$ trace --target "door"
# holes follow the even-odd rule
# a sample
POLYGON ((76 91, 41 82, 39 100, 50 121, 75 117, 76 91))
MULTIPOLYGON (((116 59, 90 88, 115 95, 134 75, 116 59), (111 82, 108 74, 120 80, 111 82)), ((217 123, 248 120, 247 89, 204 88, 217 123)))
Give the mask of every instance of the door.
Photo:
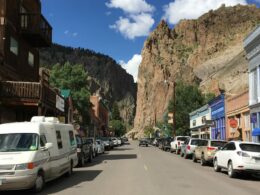
POLYGON ((227 168, 228 161, 230 157, 232 152, 236 149, 235 144, 233 142, 229 142, 231 143, 226 144, 223 148, 219 153, 218 158, 218 164, 223 167, 227 168))

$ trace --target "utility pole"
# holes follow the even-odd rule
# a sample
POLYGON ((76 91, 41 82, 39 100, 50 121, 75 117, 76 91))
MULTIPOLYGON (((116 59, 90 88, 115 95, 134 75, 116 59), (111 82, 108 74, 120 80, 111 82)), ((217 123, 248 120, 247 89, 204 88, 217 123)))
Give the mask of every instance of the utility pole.
POLYGON ((175 91, 176 93, 175 87, 176 89, 176 84, 174 80, 173 85, 173 100, 174 104, 173 115, 173 136, 175 139, 176 135, 176 95, 175 91))

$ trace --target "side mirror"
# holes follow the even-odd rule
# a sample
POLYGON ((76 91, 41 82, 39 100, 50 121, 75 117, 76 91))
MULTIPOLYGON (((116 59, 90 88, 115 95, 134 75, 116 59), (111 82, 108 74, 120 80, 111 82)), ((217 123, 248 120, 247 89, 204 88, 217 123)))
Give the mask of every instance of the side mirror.
POLYGON ((53 148, 53 143, 46 143, 44 148, 45 150, 49 150, 49 149, 53 148))

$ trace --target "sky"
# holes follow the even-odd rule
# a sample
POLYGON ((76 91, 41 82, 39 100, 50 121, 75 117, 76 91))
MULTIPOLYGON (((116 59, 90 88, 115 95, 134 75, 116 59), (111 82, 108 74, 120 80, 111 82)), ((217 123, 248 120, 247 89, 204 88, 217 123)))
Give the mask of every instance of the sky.
POLYGON ((166 20, 171 28, 182 19, 195 19, 212 9, 214 10, 218 8, 223 4, 227 6, 233 6, 237 4, 255 4, 260 8, 260 0, 41 0, 42 4, 42 12, 53 28, 53 42, 63 45, 77 48, 79 47, 89 49, 109 56, 116 60, 128 73, 133 75, 135 81, 137 80, 138 68, 142 60, 141 53, 144 43, 149 33, 153 31, 162 19, 166 20))

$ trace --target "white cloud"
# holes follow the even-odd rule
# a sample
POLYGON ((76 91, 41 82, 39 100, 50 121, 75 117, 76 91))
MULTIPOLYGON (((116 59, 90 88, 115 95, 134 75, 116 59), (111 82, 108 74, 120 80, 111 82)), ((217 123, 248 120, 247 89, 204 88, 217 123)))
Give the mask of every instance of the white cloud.
POLYGON ((66 35, 68 35, 69 31, 70 30, 65 30, 64 33, 66 35))
POLYGON ((134 77, 134 81, 137 82, 138 70, 140 64, 142 60, 142 56, 138 54, 134 54, 136 55, 133 55, 132 59, 130 59, 127 63, 121 60, 120 62, 119 60, 119 62, 124 69, 126 69, 126 71, 134 77))
POLYGON ((247 4, 247 0, 174 0, 176 1, 170 3, 164 7, 165 14, 164 17, 169 23, 174 24, 178 23, 181 19, 197 19, 198 17, 212 9, 214 9, 212 10, 219 8, 223 3, 227 6, 233 6, 239 4, 243 4, 243 5, 247 4))
POLYGON ((75 32, 71 35, 74 37, 78 36, 78 34, 79 33, 75 32))
POLYGON ((109 0, 109 2, 105 4, 109 8, 114 8, 123 10, 125 14, 125 16, 120 16, 118 20, 114 24, 109 26, 112 29, 114 29, 119 32, 126 38, 131 39, 135 39, 136 37, 147 36, 155 22, 153 18, 152 14, 155 9, 154 6, 151 5, 146 2, 146 0, 109 0))
POLYGON ((121 9, 125 12, 131 14, 137 14, 145 12, 153 12, 155 8, 151 5, 149 4, 144 0, 110 0, 110 2, 105 4, 107 5, 106 6, 110 8, 117 8, 121 9))
POLYGON ((120 17, 118 21, 116 21, 114 25, 110 25, 110 28, 115 29, 120 32, 123 36, 129 39, 133 39, 137 37, 144 36, 148 35, 152 26, 153 26, 154 22, 155 22, 151 15, 143 13, 138 15, 133 15, 129 16, 129 18, 120 17))

